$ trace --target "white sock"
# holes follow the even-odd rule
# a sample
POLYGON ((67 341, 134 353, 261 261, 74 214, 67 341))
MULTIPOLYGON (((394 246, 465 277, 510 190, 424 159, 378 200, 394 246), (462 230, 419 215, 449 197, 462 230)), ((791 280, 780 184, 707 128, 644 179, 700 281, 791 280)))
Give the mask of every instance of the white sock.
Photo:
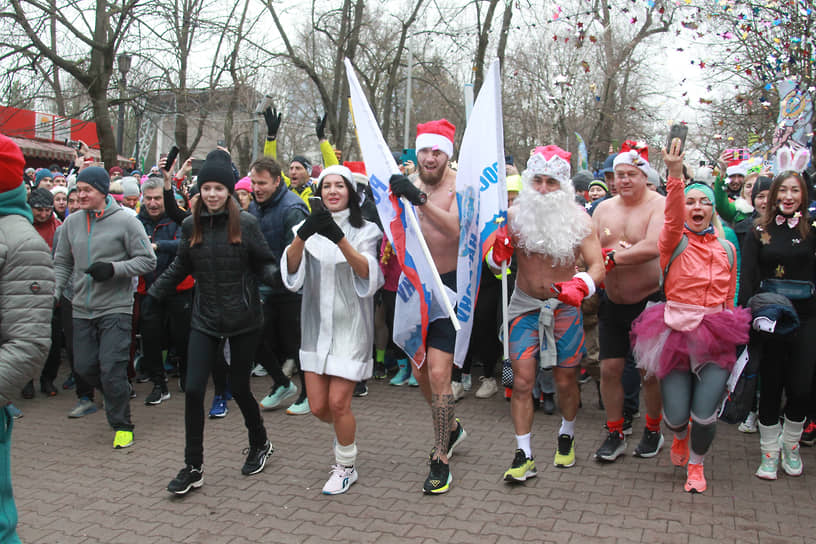
POLYGON ((696 453, 692 450, 690 450, 689 455, 689 464, 692 464, 703 465, 704 461, 704 455, 701 455, 696 453))
POLYGON ((517 448, 523 450, 527 458, 532 458, 531 447, 531 433, 528 433, 524 435, 516 435, 517 448))
POLYGON ((356 445, 356 441, 351 444, 346 446, 336 443, 334 448, 335 452, 335 459, 338 464, 349 467, 355 465, 357 455, 358 451, 356 445))
POLYGON ((681 440, 685 439, 688 433, 688 427, 687 427, 682 431, 681 432, 675 431, 674 433, 675 437, 679 440, 681 440))
POLYGON ((575 420, 569 421, 562 417, 561 425, 559 431, 559 436, 563 434, 569 435, 570 437, 574 437, 574 428, 575 420))

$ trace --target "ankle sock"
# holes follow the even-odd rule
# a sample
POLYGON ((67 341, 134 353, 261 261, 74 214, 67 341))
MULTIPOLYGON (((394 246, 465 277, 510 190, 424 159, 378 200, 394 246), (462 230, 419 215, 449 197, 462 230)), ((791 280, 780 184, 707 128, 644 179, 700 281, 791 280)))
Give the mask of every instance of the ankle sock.
POLYGON ((376 362, 383 363, 385 359, 385 349, 376 349, 376 362))
POLYGON ((607 420, 607 427, 610 432, 616 432, 622 436, 624 419, 620 418, 619 420, 615 421, 607 420))
POLYGON ((573 438, 574 434, 574 428, 575 420, 569 421, 562 417, 561 426, 559 430, 559 436, 564 434, 568 435, 573 438))
POLYGON ((516 435, 517 448, 523 450, 528 458, 532 458, 531 447, 531 433, 528 433, 524 435, 516 435))
POLYGON ((704 464, 704 455, 700 455, 695 453, 694 451, 690 450, 689 455, 689 464, 693 464, 702 465, 704 464))
POLYGON ((646 427, 649 431, 656 432, 660 430, 660 426, 662 419, 662 415, 656 418, 652 418, 650 415, 646 414, 645 418, 646 422, 646 427))

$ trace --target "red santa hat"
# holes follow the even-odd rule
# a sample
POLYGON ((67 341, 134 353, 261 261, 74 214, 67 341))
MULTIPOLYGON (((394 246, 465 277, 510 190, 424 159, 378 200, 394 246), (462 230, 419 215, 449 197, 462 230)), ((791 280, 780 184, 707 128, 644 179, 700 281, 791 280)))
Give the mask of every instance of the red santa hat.
POLYGON ((726 171, 726 176, 730 177, 734 175, 740 175, 744 177, 747 175, 747 166, 746 161, 735 160, 728 163, 726 171))
POLYGON ((621 150, 614 160, 613 164, 613 168, 621 164, 633 166, 641 170, 647 177, 651 170, 648 160, 648 145, 644 142, 639 142, 631 140, 627 140, 622 145, 621 150))
POLYGON ((23 183, 23 170, 25 166, 25 161, 22 153, 18 145, 8 137, 0 134, 0 193, 9 191, 18 187, 23 183))
POLYGON ((455 126, 445 119, 441 119, 417 125, 416 151, 427 148, 438 149, 443 152, 450 158, 453 156, 454 144, 455 126))

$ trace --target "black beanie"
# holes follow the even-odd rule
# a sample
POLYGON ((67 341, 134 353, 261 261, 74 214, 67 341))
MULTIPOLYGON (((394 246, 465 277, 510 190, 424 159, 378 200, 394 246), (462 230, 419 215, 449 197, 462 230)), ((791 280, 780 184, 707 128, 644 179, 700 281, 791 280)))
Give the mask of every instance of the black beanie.
POLYGON ((230 155, 224 151, 217 149, 209 152, 198 174, 197 182, 199 189, 205 182, 216 182, 222 184, 228 189, 229 193, 233 193, 236 180, 231 161, 230 155))
POLYGON ((53 207, 53 195, 49 190, 42 188, 36 188, 32 190, 28 200, 29 206, 32 208, 49 208, 53 207))
POLYGON ((311 163, 306 157, 299 155, 294 156, 291 162, 297 162, 301 164, 307 172, 311 175, 311 171, 312 167, 311 163))
POLYGON ((96 166, 91 166, 82 170, 77 177, 77 183, 82 182, 86 183, 103 194, 104 195, 109 195, 110 179, 108 172, 104 168, 96 166))
POLYGON ((754 202, 759 193, 763 191, 769 190, 772 183, 772 179, 768 177, 764 176, 759 176, 756 180, 752 188, 751 197, 751 204, 754 205, 754 202))

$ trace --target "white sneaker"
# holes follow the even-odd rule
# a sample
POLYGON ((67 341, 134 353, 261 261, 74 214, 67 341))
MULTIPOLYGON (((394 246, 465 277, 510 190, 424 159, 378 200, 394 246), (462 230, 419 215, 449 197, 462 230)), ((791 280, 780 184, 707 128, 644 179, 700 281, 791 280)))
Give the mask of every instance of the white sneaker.
POLYGON ((284 363, 282 367, 282 372, 288 377, 292 377, 296 373, 297 369, 294 359, 287 359, 284 363))
POLYGON ((464 388, 462 383, 453 381, 452 380, 451 385, 454 401, 457 402, 464 397, 464 388))
POLYGON ((461 377, 461 382, 463 386, 464 391, 467 392, 471 391, 472 387, 472 378, 471 374, 465 374, 463 373, 461 377))
POLYGON ((268 375, 268 373, 264 367, 260 364, 256 364, 254 368, 253 368, 251 372, 251 376, 256 377, 263 377, 268 375))
POLYGON ((757 421, 757 414, 754 412, 749 412, 745 419, 738 427, 738 431, 745 433, 754 433, 758 432, 757 421))
POLYGON ((475 394, 476 398, 484 399, 489 398, 496 394, 498 391, 498 385, 495 378, 487 378, 483 376, 479 378, 481 379, 481 384, 475 394))
POLYGON ((358 474, 354 466, 348 467, 338 464, 332 466, 331 476, 323 487, 322 494, 333 495, 345 493, 358 479, 358 474))

